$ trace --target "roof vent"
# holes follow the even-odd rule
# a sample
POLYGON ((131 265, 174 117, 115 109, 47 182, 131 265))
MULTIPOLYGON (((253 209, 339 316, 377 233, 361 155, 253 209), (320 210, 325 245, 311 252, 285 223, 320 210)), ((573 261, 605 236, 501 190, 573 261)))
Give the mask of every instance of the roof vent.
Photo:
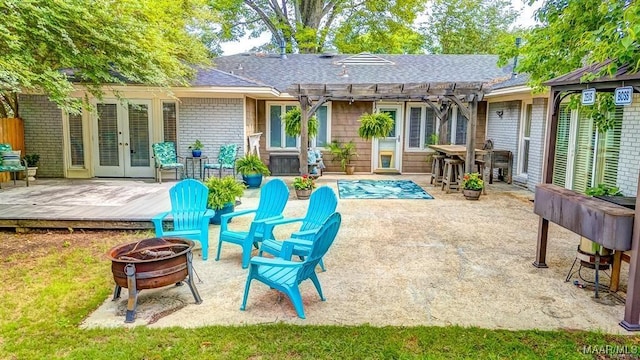
POLYGON ((323 53, 319 55, 319 58, 332 58, 336 56, 336 53, 323 53))
POLYGON ((351 56, 336 62, 336 64, 341 65, 393 65, 395 64, 391 61, 383 58, 369 53, 362 53, 355 55, 351 56))

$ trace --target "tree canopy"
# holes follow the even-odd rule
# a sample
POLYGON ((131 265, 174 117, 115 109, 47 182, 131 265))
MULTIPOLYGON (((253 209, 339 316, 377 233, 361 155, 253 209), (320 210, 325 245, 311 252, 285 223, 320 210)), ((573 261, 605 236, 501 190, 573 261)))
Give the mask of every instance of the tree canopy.
MULTIPOLYGON (((629 64, 634 71, 640 70, 640 3, 635 1, 605 0, 600 1, 584 0, 545 0, 536 13, 536 18, 541 24, 524 34, 523 45, 519 51, 520 59, 518 71, 530 74, 530 84, 539 89, 543 82, 586 65, 599 63, 609 59, 613 62, 604 70, 612 74, 620 65, 629 64)), ((530 0, 532 5, 536 0, 530 0)))
POLYGON ((315 0, 295 1, 249 0, 212 0, 212 6, 221 19, 219 36, 222 41, 230 41, 237 40, 246 35, 257 37, 264 32, 270 31, 274 43, 279 44, 285 41, 288 52, 317 53, 324 51, 330 43, 340 52, 353 53, 364 51, 383 53, 416 52, 421 48, 423 39, 413 25, 417 17, 426 8, 427 0, 315 0))
POLYGON ((517 18, 518 12, 511 6, 511 2, 507 0, 434 0, 431 11, 425 31, 427 40, 426 48, 429 53, 458 54, 496 54, 503 38, 509 34, 509 29, 517 18))
POLYGON ((77 112, 81 101, 70 97, 73 87, 64 69, 73 69, 74 76, 84 84, 93 95, 100 96, 103 83, 121 84, 127 81, 163 87, 178 84, 184 84, 193 73, 193 64, 207 64, 209 53, 198 37, 206 32, 198 31, 198 26, 207 20, 211 13, 203 0, 118 0, 71 0, 59 1, 37 0, 3 0, 0 4, 0 87, 0 116, 17 115, 17 93, 23 91, 44 92, 63 109, 77 112))

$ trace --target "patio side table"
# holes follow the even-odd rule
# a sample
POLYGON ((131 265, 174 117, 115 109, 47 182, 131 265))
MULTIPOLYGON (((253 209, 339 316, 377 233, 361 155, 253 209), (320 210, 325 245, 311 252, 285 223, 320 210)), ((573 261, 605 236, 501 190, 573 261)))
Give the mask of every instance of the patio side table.
POLYGON ((203 161, 204 159, 205 163, 208 161, 208 157, 206 156, 195 157, 191 156, 186 156, 185 159, 185 175, 188 179, 189 177, 193 178, 196 178, 195 164, 198 163, 199 167, 199 179, 204 179, 203 176, 203 161), (190 177, 189 170, 189 165, 191 162, 191 175, 190 177))

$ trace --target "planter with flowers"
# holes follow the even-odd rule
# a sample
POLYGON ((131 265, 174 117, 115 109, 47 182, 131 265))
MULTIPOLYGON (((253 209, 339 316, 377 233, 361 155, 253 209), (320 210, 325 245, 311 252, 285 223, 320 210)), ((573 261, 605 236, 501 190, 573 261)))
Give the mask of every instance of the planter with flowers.
POLYGON ((302 175, 304 176, 294 178, 293 184, 296 194, 297 198, 303 200, 309 199, 312 191, 315 187, 315 183, 313 179, 307 175, 302 175))
POLYGON ((480 174, 476 172, 477 173, 465 173, 463 177, 461 185, 463 190, 463 194, 467 200, 478 200, 482 192, 484 185, 484 181, 480 178, 480 174))

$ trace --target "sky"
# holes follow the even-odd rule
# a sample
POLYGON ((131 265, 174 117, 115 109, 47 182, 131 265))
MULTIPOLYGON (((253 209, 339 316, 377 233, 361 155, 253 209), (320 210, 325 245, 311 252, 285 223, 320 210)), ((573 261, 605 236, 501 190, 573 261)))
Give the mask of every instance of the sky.
MULTIPOLYGON (((237 42, 230 42, 221 44, 223 55, 231 55, 250 51, 254 47, 269 41, 270 37, 270 33, 264 33, 260 38, 254 39, 245 38, 237 42)), ((531 26, 535 24, 535 21, 533 17, 534 11, 540 6, 539 2, 532 7, 530 7, 526 4, 528 0, 511 0, 512 4, 515 9, 521 9, 521 13, 515 24, 521 26, 531 26)))

